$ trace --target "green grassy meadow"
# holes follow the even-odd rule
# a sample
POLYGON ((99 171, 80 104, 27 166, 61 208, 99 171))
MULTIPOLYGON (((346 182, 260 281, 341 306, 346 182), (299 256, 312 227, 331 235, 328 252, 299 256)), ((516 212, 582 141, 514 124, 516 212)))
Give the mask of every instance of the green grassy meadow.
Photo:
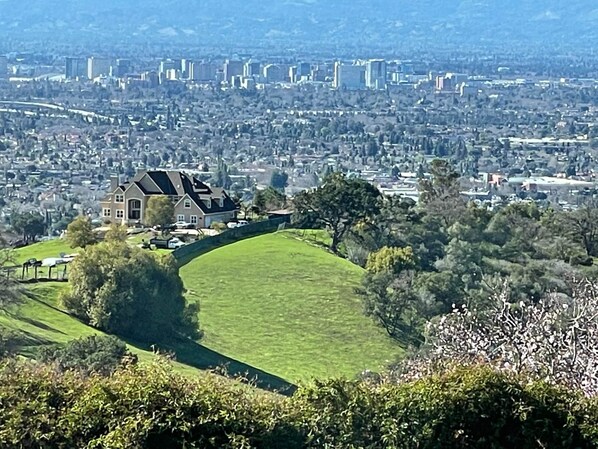
MULTIPOLYGON (((249 377, 257 377, 260 384, 274 388, 288 388, 288 382, 340 376, 352 377, 365 369, 377 370, 401 355, 404 350, 363 314, 361 301, 354 292, 363 274, 362 269, 327 252, 323 247, 326 243, 326 235, 316 232, 287 231, 252 238, 222 247, 197 258, 180 269, 187 291, 188 300, 200 302, 200 323, 205 335, 201 342, 177 341, 160 344, 161 349, 176 353, 176 369, 196 376, 200 370, 226 366, 230 375, 247 373, 249 377)), ((20 353, 25 356, 33 356, 41 345, 63 344, 75 338, 101 333, 65 313, 60 307, 58 296, 69 284, 53 282, 26 284, 30 296, 19 308, 0 315, 0 324, 18 333, 21 341, 20 353)), ((63 240, 53 240, 28 246, 14 251, 18 263, 31 258, 57 257, 61 252, 76 253, 63 240)), ((128 342, 131 349, 144 361, 155 357, 147 346, 128 342)))
MULTIPOLYGON (((60 309, 59 300, 60 293, 68 287, 67 283, 53 283, 40 283, 27 285, 27 298, 17 307, 0 314, 0 325, 16 334, 19 340, 19 354, 32 358, 41 346, 64 344, 71 340, 92 335, 102 335, 103 333, 75 319, 60 309)), ((151 352, 133 344, 129 343, 129 349, 137 355, 140 361, 149 361, 154 359, 155 355, 151 352)), ((196 368, 180 363, 175 363, 175 369, 183 373, 196 375, 201 372, 196 368)))
POLYGON ((71 254, 80 251, 80 249, 71 249, 67 242, 62 239, 55 239, 32 244, 15 250, 15 261, 18 263, 22 263, 30 259, 34 258, 38 260, 42 260, 46 258, 55 257, 59 257, 61 253, 71 254))
POLYGON ((377 370, 398 357, 404 351, 369 319, 363 315, 361 302, 354 291, 362 276, 362 269, 329 253, 318 246, 302 240, 295 232, 281 232, 248 239, 220 248, 197 258, 181 268, 181 275, 188 290, 188 300, 201 302, 200 322, 205 334, 202 344, 213 350, 294 382, 308 379, 341 376, 352 377, 365 369, 377 370))

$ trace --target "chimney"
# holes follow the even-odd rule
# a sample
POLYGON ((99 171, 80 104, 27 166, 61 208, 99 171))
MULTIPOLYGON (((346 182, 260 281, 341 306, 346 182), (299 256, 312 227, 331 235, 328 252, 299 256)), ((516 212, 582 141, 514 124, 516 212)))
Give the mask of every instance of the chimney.
POLYGON ((110 192, 113 192, 118 188, 119 184, 119 176, 117 175, 112 175, 110 178, 110 192))

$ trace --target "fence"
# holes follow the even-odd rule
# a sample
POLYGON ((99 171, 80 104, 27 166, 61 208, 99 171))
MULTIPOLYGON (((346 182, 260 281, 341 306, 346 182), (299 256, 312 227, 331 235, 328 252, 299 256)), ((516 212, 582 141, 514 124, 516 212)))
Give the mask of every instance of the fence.
POLYGON ((288 219, 284 218, 276 218, 274 219, 251 223, 247 225, 226 230, 215 236, 206 237, 194 243, 182 247, 172 252, 180 267, 193 259, 216 248, 250 237, 275 231, 283 224, 288 223, 288 219))

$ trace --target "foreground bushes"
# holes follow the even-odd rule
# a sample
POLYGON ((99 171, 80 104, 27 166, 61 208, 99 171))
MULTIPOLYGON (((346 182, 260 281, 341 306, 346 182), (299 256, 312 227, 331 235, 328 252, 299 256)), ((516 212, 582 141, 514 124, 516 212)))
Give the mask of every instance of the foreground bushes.
POLYGON ((192 379, 175 374, 164 364, 133 366, 118 371, 110 378, 94 377, 83 378, 74 373, 60 374, 50 368, 10 362, 0 369, 0 448, 193 448, 447 448, 592 448, 598 445, 598 403, 568 391, 539 383, 527 385, 485 368, 467 369, 402 385, 338 381, 321 382, 301 389, 290 399, 256 391, 212 375, 192 379))

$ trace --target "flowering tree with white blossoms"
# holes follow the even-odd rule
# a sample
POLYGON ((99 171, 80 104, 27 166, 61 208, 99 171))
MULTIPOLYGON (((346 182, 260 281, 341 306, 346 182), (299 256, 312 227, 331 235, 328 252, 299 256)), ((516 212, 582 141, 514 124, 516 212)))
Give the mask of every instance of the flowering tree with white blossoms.
POLYGON ((551 294, 537 303, 522 303, 513 304, 508 301, 509 293, 506 289, 492 298, 490 304, 482 310, 470 310, 466 307, 457 308, 450 314, 428 325, 428 337, 425 349, 412 359, 397 367, 393 374, 402 379, 416 378, 448 365, 458 365, 479 363, 492 365, 500 370, 528 376, 533 379, 539 379, 581 390, 588 396, 598 395, 598 284, 585 281, 574 283, 572 296, 551 294))

